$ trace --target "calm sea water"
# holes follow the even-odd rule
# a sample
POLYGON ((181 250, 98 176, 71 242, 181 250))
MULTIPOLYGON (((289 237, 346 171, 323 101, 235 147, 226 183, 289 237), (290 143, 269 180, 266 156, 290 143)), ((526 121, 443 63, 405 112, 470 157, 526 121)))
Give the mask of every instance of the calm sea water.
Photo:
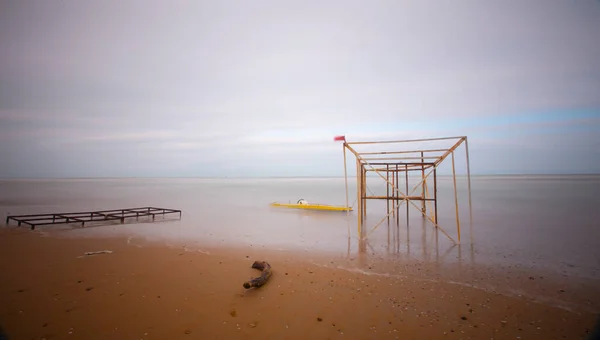
MULTIPOLYGON (((306 211, 269 207, 270 202, 295 202, 300 198, 317 203, 345 205, 344 178, 248 179, 88 179, 50 180, 0 180, 0 216, 35 213, 69 212, 150 206, 183 209, 182 220, 157 223, 143 223, 84 228, 74 227, 68 231, 74 235, 139 235, 151 240, 184 241, 200 244, 234 246, 242 244, 277 249, 296 249, 312 252, 330 252, 340 254, 352 254, 366 248, 368 252, 390 259, 412 258, 425 261, 450 262, 458 261, 539 267, 562 273, 600 279, 600 176, 488 176, 472 178, 472 224, 469 218, 466 178, 457 178, 461 240, 459 247, 422 218, 418 210, 411 205, 407 225, 406 206, 400 208, 399 225, 394 218, 373 229, 387 213, 385 201, 369 201, 365 226, 371 232, 364 247, 358 246, 356 213, 306 211)), ((454 239, 458 238, 452 178, 438 177, 438 210, 440 226, 454 239)), ((381 178, 369 178, 369 194, 380 195, 387 191, 381 178)), ((350 205, 356 200, 356 187, 353 179, 349 181, 350 205)), ((417 185, 417 179, 410 178, 410 187, 417 185)), ((51 230, 57 227, 40 227, 40 230, 51 230)))

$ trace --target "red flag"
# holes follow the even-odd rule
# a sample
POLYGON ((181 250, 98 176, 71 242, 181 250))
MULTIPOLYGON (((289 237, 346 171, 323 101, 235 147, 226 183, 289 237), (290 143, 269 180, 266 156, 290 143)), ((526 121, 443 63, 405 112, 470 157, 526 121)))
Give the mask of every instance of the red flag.
POLYGON ((334 139, 334 141, 344 141, 344 142, 346 141, 345 136, 335 136, 334 139))

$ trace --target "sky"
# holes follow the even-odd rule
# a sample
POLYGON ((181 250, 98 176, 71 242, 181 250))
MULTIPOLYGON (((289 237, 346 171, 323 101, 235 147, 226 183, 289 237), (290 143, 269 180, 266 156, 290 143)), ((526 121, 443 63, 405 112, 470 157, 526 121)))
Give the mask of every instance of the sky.
POLYGON ((471 170, 475 174, 600 173, 600 0, 414 1, 274 1, 157 1, 3 0, 0 4, 0 178, 91 177, 170 177, 343 176, 342 144, 333 142, 333 135, 345 135, 348 141, 390 140, 453 136, 468 136, 471 170))

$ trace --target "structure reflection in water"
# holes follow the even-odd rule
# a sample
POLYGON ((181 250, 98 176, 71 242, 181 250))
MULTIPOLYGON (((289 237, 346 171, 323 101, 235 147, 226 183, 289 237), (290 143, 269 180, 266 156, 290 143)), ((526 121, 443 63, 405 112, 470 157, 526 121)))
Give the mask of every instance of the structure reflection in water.
POLYGON ((391 261, 398 260, 408 260, 428 262, 432 262, 439 265, 444 263, 455 262, 460 266, 464 264, 475 265, 475 246, 473 242, 473 228, 469 227, 469 241, 462 244, 450 242, 444 235, 440 236, 439 230, 431 227, 425 219, 418 221, 414 218, 408 219, 409 223, 403 223, 403 217, 400 223, 396 223, 397 219, 391 219, 385 226, 385 235, 381 232, 374 234, 369 237, 348 237, 348 257, 353 256, 352 247, 354 243, 357 250, 356 255, 360 258, 372 258, 391 261))

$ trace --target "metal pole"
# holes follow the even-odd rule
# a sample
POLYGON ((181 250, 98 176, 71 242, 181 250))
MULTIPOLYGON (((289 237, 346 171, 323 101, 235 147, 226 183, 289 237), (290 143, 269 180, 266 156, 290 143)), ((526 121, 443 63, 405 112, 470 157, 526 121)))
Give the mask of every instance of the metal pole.
POLYGON ((397 197, 397 187, 398 189, 397 180, 397 171, 393 169, 392 170, 392 181, 393 185, 392 196, 393 197, 392 204, 392 213, 395 218, 397 223, 398 223, 397 212, 397 204, 398 206, 397 197))
POLYGON ((437 228, 438 220, 438 216, 437 197, 437 178, 436 174, 437 172, 437 166, 434 166, 433 172, 434 178, 434 220, 436 224, 436 228, 437 228))
MULTIPOLYGON (((390 203, 389 196, 390 195, 389 190, 389 185, 386 185, 386 198, 387 208, 386 208, 388 224, 389 222, 389 212, 390 206, 389 208, 390 203)), ((386 176, 387 178, 386 180, 389 184, 389 164, 387 164, 386 167, 386 176)))
POLYGON ((456 218, 458 237, 458 243, 460 243, 461 234, 460 233, 460 224, 458 202, 457 187, 456 182, 455 165, 455 161, 454 152, 452 152, 452 169, 454 186, 455 204, 456 214, 456 218))
MULTIPOLYGON (((408 194, 409 187, 408 182, 409 179, 408 174, 408 166, 409 165, 405 164, 405 181, 406 181, 405 185, 407 196, 408 194)), ((407 217, 406 215, 407 228, 408 227, 409 221, 409 205, 407 201, 406 208, 407 217)))
MULTIPOLYGON (((345 189, 346 201, 346 212, 347 218, 349 217, 349 213, 348 192, 348 188, 347 167, 346 149, 346 145, 344 142, 343 146, 344 166, 345 189)), ((348 232, 348 236, 350 239, 350 230, 349 219, 347 224, 348 232)))
POLYGON ((395 177, 396 175, 392 166, 391 183, 391 197, 392 199, 390 203, 391 203, 391 215, 394 216, 395 216, 395 207, 396 203, 395 198, 396 187, 395 182, 395 177))
MULTIPOLYGON (((425 191, 425 169, 423 164, 421 165, 422 171, 422 195, 421 195, 423 199, 421 206, 422 206, 422 214, 425 215, 426 215, 426 203, 425 198, 426 200, 425 191)), ((424 152, 421 152, 421 157, 425 156, 424 155, 424 152)), ((423 157, 421 160, 422 164, 424 162, 423 157)), ((407 192, 408 194, 408 189, 407 192)))
POLYGON ((400 202, 396 199, 399 198, 399 171, 398 164, 396 164, 395 175, 395 179, 396 192, 398 193, 396 197, 395 204, 396 202, 395 212, 396 210, 396 222, 399 226, 399 212, 400 202))
POLYGON ((362 213, 361 209, 362 201, 361 193, 360 178, 360 170, 359 159, 357 159, 356 162, 357 185, 357 204, 358 202, 357 208, 358 212, 357 221, 357 225, 359 238, 362 238, 362 213))
POLYGON ((472 220, 472 211, 471 190, 471 185, 470 164, 469 155, 468 142, 466 136, 464 140, 465 144, 466 156, 467 166, 467 170, 468 190, 468 200, 469 208, 470 220, 472 220))
MULTIPOLYGON (((361 168, 362 184, 363 186, 361 190, 362 190, 362 195, 365 196, 366 196, 367 189, 366 188, 366 169, 364 165, 365 164, 361 164, 361 168)), ((363 205, 362 209, 363 213, 363 218, 367 217, 366 216, 366 211, 367 201, 365 198, 363 201, 363 205)))
POLYGON ((469 229, 470 249, 471 261, 474 265, 474 256, 473 227, 473 223, 471 193, 471 185, 470 166, 469 153, 467 136, 464 140, 465 142, 465 147, 467 166, 468 193, 469 215, 469 229))

